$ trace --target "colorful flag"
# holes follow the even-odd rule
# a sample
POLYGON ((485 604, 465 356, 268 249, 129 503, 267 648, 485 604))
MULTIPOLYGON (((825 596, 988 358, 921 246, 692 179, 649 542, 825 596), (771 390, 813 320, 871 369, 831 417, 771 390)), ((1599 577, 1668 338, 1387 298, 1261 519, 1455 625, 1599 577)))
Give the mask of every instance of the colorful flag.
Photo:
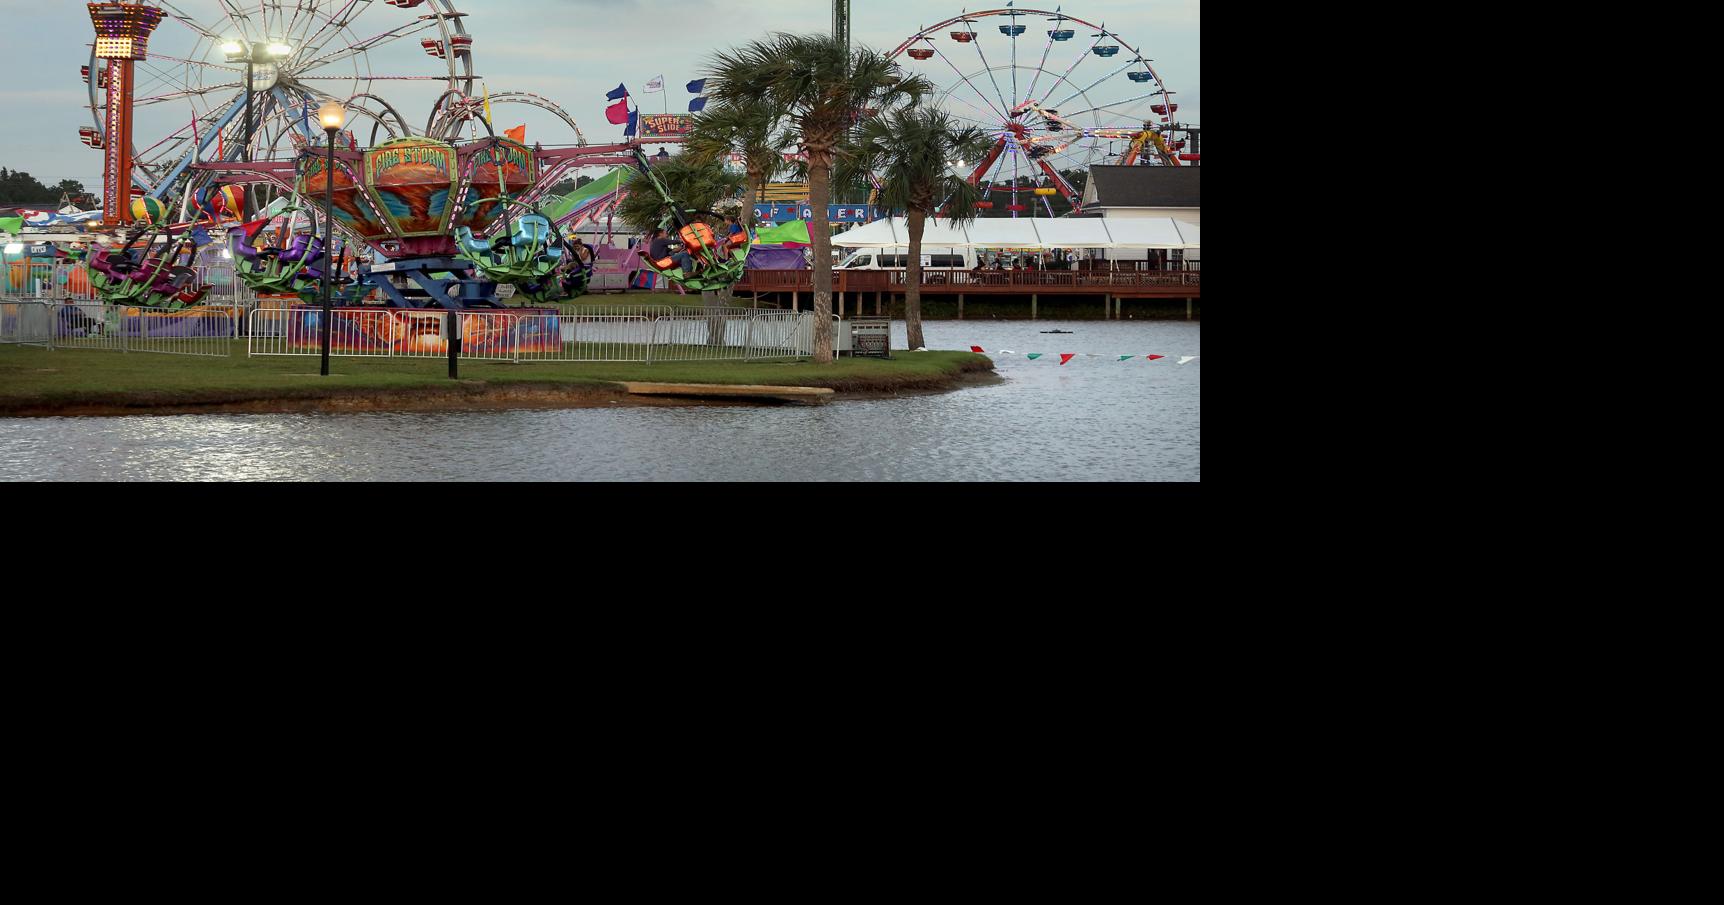
POLYGON ((631 117, 628 108, 627 97, 606 108, 606 117, 608 122, 612 124, 622 124, 629 121, 631 117))
POLYGON ((1031 360, 1037 360, 1043 357, 1044 353, 1027 353, 1027 358, 1031 360))
POLYGON ((625 137, 632 137, 636 135, 638 126, 638 110, 633 110, 628 113, 627 120, 627 125, 625 129, 625 137))
POLYGON ((1159 355, 1146 355, 1147 360, 1152 361, 1159 360, 1164 358, 1167 356, 1159 355))
POLYGON ((614 101, 627 97, 628 93, 626 88, 622 83, 617 88, 607 94, 607 99, 614 101))
POLYGON ((707 80, 705 78, 688 82, 687 85, 687 92, 693 94, 702 94, 707 80))
POLYGON ((644 93, 658 93, 663 91, 664 87, 664 76, 661 74, 648 82, 644 89, 644 93))
POLYGON ((971 350, 973 353, 984 354, 985 350, 979 346, 972 345, 971 350))
POLYGON ((492 125, 492 111, 488 93, 488 85, 484 89, 484 107, 485 121, 488 126, 492 125))
POLYGON ((1064 366, 1077 356, 1075 354, 1063 353, 1060 354, 1061 366, 1064 366))
POLYGON ((690 113, 697 113, 702 111, 706 105, 708 100, 706 97, 702 96, 691 100, 688 108, 690 113))
POLYGON ((524 143, 527 126, 523 124, 505 132, 506 137, 518 143, 524 143))

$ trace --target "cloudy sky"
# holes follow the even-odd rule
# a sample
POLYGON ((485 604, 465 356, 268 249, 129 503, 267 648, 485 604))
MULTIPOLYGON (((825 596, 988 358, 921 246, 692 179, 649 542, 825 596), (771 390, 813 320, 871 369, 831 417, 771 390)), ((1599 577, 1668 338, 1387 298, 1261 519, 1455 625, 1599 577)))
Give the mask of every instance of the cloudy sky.
MULTIPOLYGON (((804 33, 830 30, 830 4, 824 0, 735 0, 694 4, 683 0, 457 0, 474 41, 475 70, 492 92, 528 91, 551 98, 568 110, 591 143, 620 139, 622 128, 604 120, 605 93, 624 82, 643 112, 687 112, 686 82, 699 77, 710 53, 777 31, 804 33), (664 75, 667 94, 643 94, 648 80, 664 75)), ((27 171, 47 184, 71 177, 100 190, 101 153, 79 143, 76 129, 91 122, 78 67, 87 63, 93 33, 84 0, 0 0, 0 54, 11 76, 0 89, 0 105, 8 125, 0 134, 0 166, 27 171)), ((1065 13, 1106 27, 1144 55, 1177 96, 1180 121, 1200 124, 1200 0, 1083 0, 1063 5, 1065 13)), ((854 40, 882 50, 892 50, 925 26, 959 16, 965 3, 939 0, 853 0, 854 40)), ((941 50, 951 58, 905 63, 945 87, 958 83, 954 65, 983 85, 983 97, 961 87, 948 107, 960 115, 991 107, 986 94, 1014 95, 1010 84, 990 85, 974 51, 942 37, 941 50)), ((1056 45, 1044 68, 1051 79, 1084 56, 1068 80, 1081 89, 1117 70, 1131 50, 1110 61, 1083 54, 1094 40, 1087 29, 1076 25, 1077 39, 1056 45)), ((414 38, 374 50, 367 61, 375 75, 433 76, 441 62, 425 55, 414 38)), ((496 107, 498 131, 525 122, 530 143, 573 144, 573 135, 559 120, 529 107, 496 107)), ((374 89, 416 124, 424 124, 436 93, 429 82, 376 83, 374 89)), ((374 0, 354 0, 367 9, 353 28, 369 38, 417 14, 374 0)), ((170 116, 180 125, 189 120, 189 108, 176 101, 157 105, 140 122, 139 146, 155 142, 170 116)), ((1039 63, 1048 28, 1036 17, 1018 43, 1018 64, 1026 75, 1039 63)), ((170 0, 215 31, 231 31, 220 13, 222 0, 170 0)), ((1143 92, 1122 74, 1090 92, 1091 103, 1125 101, 1143 92)), ((990 67, 1010 64, 1011 41, 989 26, 979 43, 990 67)), ((150 49, 161 54, 191 46, 191 34, 172 20, 161 27, 150 49)), ((998 2, 970 2, 975 10, 1003 7, 998 2)), ((256 0, 226 0, 233 7, 257 6, 256 0)), ((1060 3, 1036 0, 1031 8, 1052 9, 1060 3)))

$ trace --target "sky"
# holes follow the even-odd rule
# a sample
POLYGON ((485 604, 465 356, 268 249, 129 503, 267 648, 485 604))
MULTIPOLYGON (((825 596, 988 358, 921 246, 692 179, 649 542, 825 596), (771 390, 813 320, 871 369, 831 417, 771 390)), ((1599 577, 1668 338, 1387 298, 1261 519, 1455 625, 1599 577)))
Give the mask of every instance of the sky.
MULTIPOLYGON (((701 4, 677 0, 456 0, 474 42, 475 71, 492 93, 524 90, 550 98, 569 111, 591 144, 622 140, 622 128, 605 122, 606 93, 623 82, 643 113, 687 112, 686 82, 700 77, 710 54, 778 31, 808 33, 830 30, 830 4, 824 0, 734 0, 701 4), (647 81, 663 74, 666 94, 643 94, 647 81)), ((84 0, 0 0, 0 54, 11 76, 0 87, 0 107, 9 128, 0 131, 0 166, 28 172, 46 185, 75 178, 99 193, 102 153, 80 144, 77 129, 92 122, 78 68, 87 63, 93 32, 84 0)), ((1104 26, 1148 59, 1179 101, 1178 120, 1200 125, 1200 0, 1038 0, 1029 9, 1053 9, 1104 26)), ((853 0, 853 41, 889 52, 922 29, 959 16, 965 5, 934 0, 853 0)), ((979 117, 988 95, 1026 97, 1029 86, 989 85, 974 54, 942 35, 940 49, 955 62, 901 59, 908 69, 929 75, 943 89, 959 82, 953 64, 987 88, 980 97, 962 86, 947 105, 954 113, 979 117)), ((1069 80, 1081 89, 1119 66, 1085 54, 1092 33, 1077 25, 1077 39, 1055 45, 1044 70, 1051 79, 1083 56, 1069 80)), ((372 74, 431 76, 442 63, 423 53, 414 37, 371 51, 368 61, 372 74)), ((559 119, 531 107, 496 105, 497 131, 525 123, 529 143, 572 144, 575 137, 559 119)), ((426 121, 436 94, 433 82, 377 82, 372 88, 418 126, 426 121)), ((398 9, 379 0, 352 0, 366 9, 353 28, 368 37, 424 11, 398 9)), ((166 118, 188 122, 190 108, 175 100, 140 113, 138 144, 149 145, 167 129, 166 118)), ((1048 43, 1042 16, 1022 20, 1030 28, 1016 44, 1025 74, 1048 43)), ((169 0, 197 20, 224 32, 220 0, 169 0)), ((193 39, 184 26, 168 20, 151 41, 152 52, 169 53, 193 39)), ((1122 74, 1090 93, 1094 104, 1126 100, 1142 92, 1122 74)), ((989 27, 980 45, 990 67, 1007 63, 1011 41, 989 27)), ((1006 0, 983 0, 972 9, 1000 9, 1006 0)), ((257 0, 227 0, 232 7, 255 6, 257 0)))

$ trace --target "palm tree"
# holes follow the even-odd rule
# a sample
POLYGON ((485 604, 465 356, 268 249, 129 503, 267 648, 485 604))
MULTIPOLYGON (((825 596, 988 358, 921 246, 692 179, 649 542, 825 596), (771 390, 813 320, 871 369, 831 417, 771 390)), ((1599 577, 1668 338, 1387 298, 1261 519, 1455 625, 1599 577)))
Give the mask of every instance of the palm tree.
POLYGON ((954 161, 971 160, 983 154, 992 137, 977 127, 961 127, 953 117, 939 110, 924 108, 898 111, 865 121, 857 136, 859 164, 880 179, 880 204, 906 212, 909 237, 905 310, 910 350, 925 347, 921 319, 921 251, 926 218, 936 211, 953 222, 966 223, 975 220, 980 192, 963 177, 953 172, 954 161))
POLYGON ((898 65, 872 49, 861 47, 854 49, 828 35, 779 34, 714 56, 707 84, 708 94, 722 104, 739 104, 756 99, 780 113, 808 158, 810 201, 814 219, 810 228, 814 258, 815 363, 832 363, 832 279, 830 222, 828 217, 831 169, 846 135, 863 116, 905 103, 913 105, 935 88, 926 78, 906 75, 898 65))
POLYGON ((753 207, 768 181, 787 168, 783 155, 793 144, 793 139, 781 131, 783 115, 754 96, 739 102, 715 105, 695 116, 691 133, 685 144, 685 153, 698 162, 724 157, 733 152, 743 155, 747 181, 743 191, 741 221, 751 227, 753 207))
MULTIPOLYGON (((700 212, 709 211, 719 200, 733 196, 742 187, 743 176, 725 170, 718 160, 697 161, 690 154, 653 160, 653 173, 691 220, 697 219, 700 212)), ((622 219, 632 227, 643 232, 659 227, 671 216, 670 204, 661 196, 646 174, 637 169, 630 172, 625 183, 626 196, 617 209, 622 219)))

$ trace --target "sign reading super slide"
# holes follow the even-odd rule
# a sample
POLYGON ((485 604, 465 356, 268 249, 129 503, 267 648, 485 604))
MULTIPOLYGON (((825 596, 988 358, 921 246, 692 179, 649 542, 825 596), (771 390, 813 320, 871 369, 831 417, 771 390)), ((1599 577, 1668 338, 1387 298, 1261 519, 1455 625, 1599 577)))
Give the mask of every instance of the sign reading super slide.
MULTIPOLYGON (((756 204, 754 208, 757 221, 786 222, 798 219, 813 220, 813 208, 805 203, 800 205, 786 204, 756 204)), ((875 209, 867 205, 829 205, 828 212, 829 223, 863 223, 872 221, 876 216, 875 209)))
POLYGON ((639 115, 640 139, 646 141, 656 138, 686 137, 692 129, 693 116, 689 114, 649 114, 643 113, 639 115))

